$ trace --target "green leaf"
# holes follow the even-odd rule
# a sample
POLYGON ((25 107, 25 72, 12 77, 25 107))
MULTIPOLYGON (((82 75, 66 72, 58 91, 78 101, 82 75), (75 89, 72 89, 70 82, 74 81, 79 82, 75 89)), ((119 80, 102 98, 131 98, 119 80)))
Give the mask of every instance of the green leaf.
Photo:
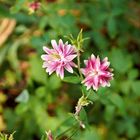
POLYGON ((125 105, 122 97, 116 93, 112 94, 111 93, 109 97, 108 95, 108 98, 112 103, 113 104, 117 107, 122 114, 123 114, 127 113, 125 111, 125 105))
POLYGON ((126 53, 125 51, 123 52, 122 50, 118 49, 113 49, 111 53, 110 60, 113 67, 114 68, 116 68, 114 69, 121 73, 124 73, 128 71, 132 66, 132 61, 131 56, 126 53))
POLYGON ((46 76, 47 78, 47 74, 45 73, 45 69, 42 68, 43 61, 41 61, 41 57, 40 59, 37 55, 34 55, 30 56, 30 66, 31 64, 30 70, 31 78, 37 82, 45 84, 47 79, 46 76))
POLYGON ((22 103, 21 103, 17 106, 15 111, 17 115, 23 115, 28 109, 28 104, 22 103))
POLYGON ((52 76, 51 74, 49 81, 49 85, 53 85, 50 87, 52 90, 55 90, 59 88, 60 88, 61 84, 61 79, 59 78, 54 74, 52 76))
POLYGON ((0 48, 0 67, 5 59, 7 53, 8 47, 9 46, 4 46, 6 47, 0 48))
POLYGON ((95 101, 99 100, 100 97, 99 97, 98 93, 91 93, 89 97, 87 98, 90 100, 94 102, 95 101))
POLYGON ((133 138, 136 134, 137 133, 137 129, 135 125, 135 124, 130 121, 129 120, 126 127, 127 129, 127 135, 129 138, 133 138))
POLYGON ((19 48, 21 44, 19 43, 22 43, 18 40, 19 41, 15 41, 10 47, 8 51, 8 53, 7 58, 10 63, 11 66, 16 72, 19 79, 21 75, 21 70, 20 72, 19 67, 18 52, 18 48, 19 48))
POLYGON ((24 5, 25 4, 25 0, 16 0, 16 1, 13 7, 12 6, 10 10, 11 12, 12 13, 16 13, 20 11, 18 10, 22 10, 21 9, 24 5))
POLYGON ((101 140, 101 136, 99 132, 96 128, 90 128, 92 129, 87 129, 83 134, 81 138, 81 140, 101 140))
POLYGON ((46 94, 46 87, 44 86, 40 86, 42 87, 37 88, 35 91, 36 96, 40 98, 43 98, 46 94))
POLYGON ((75 84, 80 83, 80 78, 76 76, 68 76, 70 77, 66 77, 62 80, 65 82, 71 83, 75 84))
POLYGON ((21 103, 27 103, 29 99, 29 94, 27 89, 24 89, 19 96, 16 97, 15 101, 21 103))
POLYGON ((132 84, 132 89, 135 94, 140 95, 140 80, 136 80, 138 81, 134 81, 132 84))
POLYGON ((109 122, 113 119, 114 115, 115 109, 114 105, 107 105, 105 109, 105 119, 109 122))
POLYGON ((129 71, 128 73, 128 77, 131 81, 132 80, 136 79, 139 75, 139 71, 137 69, 133 69, 129 71))
POLYGON ((44 134, 41 138, 41 140, 47 140, 46 134, 45 136, 44 134))
POLYGON ((112 9, 112 14, 111 15, 116 17, 117 16, 123 15, 122 14, 126 11, 120 7, 117 7, 112 9))
POLYGON ((109 44, 106 39, 100 32, 96 31, 94 32, 93 33, 95 43, 99 49, 103 50, 106 49, 109 44))
POLYGON ((120 84, 120 88, 121 90, 124 94, 128 94, 130 92, 131 84, 132 82, 128 80, 124 81, 123 80, 120 84))
POLYGON ((81 121, 83 121, 83 123, 87 125, 88 123, 88 117, 86 112, 84 108, 82 108, 80 112, 80 116, 79 116, 81 121))
POLYGON ((40 47, 38 46, 43 46, 46 42, 42 37, 38 37, 32 36, 31 41, 33 48, 35 48, 40 55, 42 52, 42 47, 40 47))
POLYGON ((0 4, 0 16, 5 17, 10 17, 10 14, 8 10, 8 6, 7 8, 6 5, 4 5, 0 4))
POLYGON ((117 33, 117 27, 115 18, 111 16, 112 17, 109 17, 107 25, 109 36, 113 39, 116 37, 117 33))

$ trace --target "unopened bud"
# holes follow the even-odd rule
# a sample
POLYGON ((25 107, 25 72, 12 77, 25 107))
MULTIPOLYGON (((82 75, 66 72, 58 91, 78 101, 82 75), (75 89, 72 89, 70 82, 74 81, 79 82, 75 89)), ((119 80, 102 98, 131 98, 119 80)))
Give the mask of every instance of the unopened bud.
POLYGON ((33 13, 40 8, 40 4, 41 6, 40 2, 35 1, 29 4, 29 14, 32 14, 33 13))
POLYGON ((53 138, 51 130, 47 131, 49 132, 46 132, 48 140, 53 140, 53 138))

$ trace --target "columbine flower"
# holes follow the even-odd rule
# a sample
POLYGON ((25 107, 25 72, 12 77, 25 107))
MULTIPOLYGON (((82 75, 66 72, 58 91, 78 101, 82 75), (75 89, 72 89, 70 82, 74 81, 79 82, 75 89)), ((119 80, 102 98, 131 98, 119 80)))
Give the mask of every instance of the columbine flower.
POLYGON ((67 42, 64 44, 62 40, 60 38, 59 43, 58 45, 55 40, 52 40, 51 42, 53 49, 50 49, 46 47, 43 47, 43 49, 46 53, 46 54, 41 56, 41 57, 44 61, 43 66, 43 68, 46 68, 46 72, 50 73, 49 74, 49 75, 53 73, 55 70, 58 77, 59 74, 62 80, 64 77, 64 70, 65 68, 68 72, 73 73, 73 71, 72 67, 76 67, 76 65, 72 60, 77 56, 75 48, 67 42))
POLYGON ((97 91, 100 86, 104 87, 107 86, 109 87, 110 85, 109 81, 112 79, 113 79, 112 69, 109 68, 110 62, 109 62, 107 57, 104 58, 102 62, 99 57, 98 55, 97 58, 92 54, 90 59, 89 57, 89 59, 84 61, 84 62, 86 66, 86 68, 82 68, 81 71, 84 74, 85 78, 85 79, 81 82, 84 83, 86 87, 87 85, 87 90, 91 88, 92 86, 93 88, 93 89, 97 91))

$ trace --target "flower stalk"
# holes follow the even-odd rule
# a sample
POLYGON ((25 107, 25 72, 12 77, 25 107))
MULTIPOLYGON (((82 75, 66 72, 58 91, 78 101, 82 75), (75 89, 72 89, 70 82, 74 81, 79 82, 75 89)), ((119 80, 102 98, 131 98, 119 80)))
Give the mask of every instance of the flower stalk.
MULTIPOLYGON (((71 73, 75 73, 77 76, 79 80, 79 76, 83 85, 86 86, 86 92, 84 88, 82 88, 82 95, 79 99, 77 104, 75 108, 75 112, 73 115, 79 124, 79 126, 83 129, 85 129, 85 125, 81 119, 80 116, 81 110, 86 106, 93 103, 88 98, 92 92, 90 91, 96 91, 101 87, 108 87, 110 86, 110 82, 113 78, 113 74, 111 69, 109 68, 110 64, 107 57, 106 57, 102 60, 101 61, 98 55, 97 57, 93 54, 87 59, 89 60, 84 60, 85 66, 85 68, 81 68, 81 59, 80 61, 81 52, 83 52, 83 41, 87 39, 88 38, 83 38, 82 31, 82 29, 75 40, 72 35, 66 37, 71 41, 71 44, 68 44, 68 42, 64 43, 60 38, 58 45, 55 40, 52 40, 51 43, 53 48, 51 49, 44 47, 43 50, 44 50, 46 54, 45 54, 40 57, 44 60, 43 67, 47 70, 45 71, 51 75, 54 71, 62 80, 64 77, 64 69, 71 73), (74 72, 73 67, 77 68, 78 69, 78 73, 74 72), (77 56, 77 63, 76 65, 73 61, 77 56)), ((50 130, 47 134, 49 140, 53 140, 53 138, 50 130)))
POLYGON ((78 50, 77 53, 77 61, 78 69, 81 81, 83 80, 83 76, 80 69, 80 63, 81 65, 80 58, 80 50, 78 50))

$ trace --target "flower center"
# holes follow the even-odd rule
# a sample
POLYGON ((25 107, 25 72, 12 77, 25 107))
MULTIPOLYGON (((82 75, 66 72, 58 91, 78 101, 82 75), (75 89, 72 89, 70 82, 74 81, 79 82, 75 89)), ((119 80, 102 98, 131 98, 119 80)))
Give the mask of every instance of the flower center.
POLYGON ((58 54, 52 54, 52 57, 55 59, 61 59, 60 55, 58 54))
POLYGON ((99 72, 95 70, 94 73, 96 75, 100 74, 99 73, 99 72))
POLYGON ((91 76, 95 76, 96 74, 96 76, 99 75, 100 72, 96 70, 92 70, 90 74, 91 76))

